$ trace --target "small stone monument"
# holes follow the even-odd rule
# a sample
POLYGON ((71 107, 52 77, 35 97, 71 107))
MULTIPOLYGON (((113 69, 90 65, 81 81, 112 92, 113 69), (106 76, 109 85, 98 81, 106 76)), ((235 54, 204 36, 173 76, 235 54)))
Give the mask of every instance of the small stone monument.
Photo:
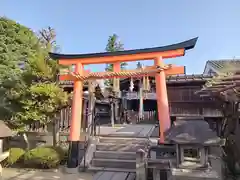
MULTIPOLYGON (((173 127, 170 128, 166 133, 166 137, 169 142, 176 144, 176 150, 177 158, 176 162, 170 164, 170 175, 172 180, 191 180, 214 179, 221 179, 221 168, 217 168, 213 165, 212 167, 211 150, 213 148, 219 147, 225 142, 217 136, 215 132, 210 129, 208 123, 202 119, 196 119, 190 120, 192 119, 184 120, 184 118, 176 121, 173 127)), ((215 157, 218 157, 220 167, 221 165, 221 154, 216 155, 215 153, 215 157)))
MULTIPOLYGON (((5 121, 0 120, 0 162, 1 162, 6 159, 9 155, 9 151, 4 151, 4 143, 3 143, 5 138, 11 137, 13 134, 13 133, 9 127, 3 122, 5 121)), ((0 163, 0 179, 2 179, 2 167, 0 163)))
POLYGON ((4 150, 3 144, 4 140, 5 139, 12 136, 13 134, 12 130, 3 122, 5 121, 0 120, 0 154, 2 154, 4 150))

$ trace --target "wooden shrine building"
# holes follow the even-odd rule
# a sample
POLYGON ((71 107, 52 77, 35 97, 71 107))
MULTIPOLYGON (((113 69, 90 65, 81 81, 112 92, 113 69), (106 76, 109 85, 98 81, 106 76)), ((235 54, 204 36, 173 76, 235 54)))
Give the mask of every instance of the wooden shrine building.
MULTIPOLYGON (((174 121, 176 117, 187 116, 199 116, 204 117, 206 121, 211 121, 212 126, 215 130, 220 128, 216 124, 217 121, 221 120, 222 116, 221 108, 219 103, 215 99, 211 97, 201 97, 194 92, 201 90, 205 83, 213 77, 210 75, 205 75, 201 74, 197 75, 185 75, 172 76, 168 76, 166 79, 168 95, 171 120, 174 121)), ((129 92, 130 78, 120 81, 120 88, 122 93, 121 102, 125 102, 126 107, 120 107, 120 111, 126 110, 130 114, 125 114, 125 116, 121 117, 121 123, 126 122, 126 118, 138 118, 139 108, 139 79, 134 79, 134 88, 132 92, 129 92)), ((154 88, 154 77, 151 82, 153 87, 152 91, 143 93, 144 101, 144 113, 148 116, 155 116, 153 117, 149 117, 149 120, 156 120, 156 96, 154 88)), ((110 119, 111 114, 110 111, 110 106, 106 98, 104 101, 97 101, 96 107, 102 110, 101 112, 102 118, 106 119, 110 119)), ((72 91, 72 82, 67 81, 65 82, 61 82, 61 85, 68 91, 72 91)), ((63 118, 69 120, 70 119, 69 110, 65 109, 62 113, 63 118)), ((88 87, 86 85, 83 89, 87 91, 88 87)), ((86 122, 86 114, 84 115, 86 122)), ((108 92, 104 93, 108 95, 108 92)), ((87 108, 86 104, 84 107, 87 108)), ((106 123, 106 120, 103 121, 106 123)))
MULTIPOLYGON (((187 74, 171 76, 166 77, 167 88, 171 120, 174 121, 176 117, 189 116, 201 116, 210 123, 211 128, 215 130, 220 134, 221 125, 221 121, 223 117, 222 110, 222 104, 214 96, 202 97, 198 94, 195 93, 200 90, 201 90, 203 86, 215 76, 226 72, 226 67, 230 65, 240 65, 240 60, 215 60, 213 61, 207 61, 203 74, 199 74, 187 75, 187 74)), ((118 115, 122 115, 120 121, 121 123, 126 122, 126 118, 138 118, 139 108, 139 91, 140 79, 138 78, 133 79, 134 86, 132 91, 129 90, 131 85, 131 78, 127 78, 120 81, 120 88, 122 96, 122 102, 125 100, 127 107, 121 107, 120 105, 119 111, 121 111, 118 115), (134 109, 131 113, 123 115, 124 110, 128 112, 134 109)), ((150 78, 151 90, 143 93, 144 105, 144 109, 146 115, 149 116, 149 120, 156 120, 156 100, 154 78, 150 78)), ((111 106, 107 98, 103 101, 99 100, 96 105, 96 108, 100 110, 101 108, 101 114, 103 121, 103 123, 107 123, 107 119, 109 120, 111 116, 110 110, 111 106)), ((70 128, 70 119, 71 107, 62 110, 61 113, 60 128, 64 130, 70 128)), ((71 92, 73 89, 73 81, 61 81, 60 84, 66 91, 71 92)), ((84 124, 86 124, 87 118, 87 105, 88 97, 86 96, 83 107, 86 110, 83 110, 83 118, 84 124)), ((86 84, 83 88, 83 91, 88 91, 88 87, 86 84)), ((109 92, 107 91, 103 93, 105 97, 108 97, 109 92)), ((97 86, 98 90, 100 88, 97 86)))

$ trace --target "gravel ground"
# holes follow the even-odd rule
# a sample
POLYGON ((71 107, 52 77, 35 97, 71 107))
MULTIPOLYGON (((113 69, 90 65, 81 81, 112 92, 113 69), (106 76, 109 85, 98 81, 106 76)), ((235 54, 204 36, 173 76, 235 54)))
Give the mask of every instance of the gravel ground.
POLYGON ((89 173, 81 172, 77 174, 67 174, 60 171, 56 172, 47 172, 28 170, 23 170, 8 168, 10 169, 3 169, 3 180, 55 180, 53 179, 59 180, 63 180, 67 179, 74 180, 92 180, 93 178, 93 174, 89 173))

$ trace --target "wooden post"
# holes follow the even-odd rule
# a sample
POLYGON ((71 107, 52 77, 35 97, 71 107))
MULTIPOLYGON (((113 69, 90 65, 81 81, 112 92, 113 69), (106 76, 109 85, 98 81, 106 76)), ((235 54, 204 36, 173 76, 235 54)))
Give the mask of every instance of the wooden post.
POLYGON ((88 127, 87 122, 86 114, 87 104, 87 98, 86 100, 84 96, 83 102, 82 113, 82 123, 81 127, 83 128, 83 132, 86 132, 87 130, 87 125, 88 127))
POLYGON ((3 152, 3 139, 0 139, 0 154, 4 153, 3 152))
POLYGON ((92 95, 89 91, 88 100, 88 108, 87 115, 88 113, 87 117, 88 121, 87 119, 88 123, 88 127, 89 129, 92 123, 92 98, 93 100, 92 95))
MULTIPOLYGON (((153 180, 160 180, 160 170, 155 168, 153 170, 153 180)), ((151 151, 150 154, 151 159, 157 160, 155 159, 157 159, 157 155, 156 151, 151 151)))
MULTIPOLYGON (((119 90, 120 86, 119 88, 120 85, 119 82, 119 78, 114 78, 113 81, 113 90, 115 93, 119 93, 120 89, 119 90)), ((113 71, 116 72, 120 72, 121 70, 121 63, 119 62, 115 62, 113 65, 113 71)))
MULTIPOLYGON (((120 98, 120 83, 119 78, 114 78, 113 81, 113 90, 116 98, 120 98)), ((115 99, 113 106, 114 110, 113 108, 114 113, 112 114, 116 115, 112 117, 114 117, 114 121, 116 117, 116 122, 119 123, 120 123, 119 112, 119 104, 117 100, 115 99)), ((121 70, 121 63, 119 62, 115 62, 113 65, 113 71, 116 72, 120 72, 121 70)))
POLYGON ((88 87, 88 110, 87 114, 88 113, 87 117, 88 127, 86 127, 91 129, 88 129, 89 135, 94 132, 90 132, 92 131, 92 126, 91 128, 93 121, 93 109, 95 101, 95 97, 94 94, 95 90, 95 86, 93 81, 89 81, 88 84, 89 82, 88 87))
POLYGON ((146 166, 145 161, 145 151, 141 149, 139 149, 136 153, 136 180, 147 180, 146 166))
POLYGON ((181 157, 180 153, 180 149, 179 144, 176 144, 176 164, 177 168, 178 168, 181 162, 180 155, 181 157))
POLYGON ((143 117, 143 107, 144 109, 143 105, 144 107, 143 100, 143 86, 142 81, 140 78, 139 87, 139 120, 142 121, 143 117))
POLYGON ((111 124, 113 128, 115 126, 114 113, 114 102, 113 101, 109 103, 112 103, 110 104, 111 106, 111 124))

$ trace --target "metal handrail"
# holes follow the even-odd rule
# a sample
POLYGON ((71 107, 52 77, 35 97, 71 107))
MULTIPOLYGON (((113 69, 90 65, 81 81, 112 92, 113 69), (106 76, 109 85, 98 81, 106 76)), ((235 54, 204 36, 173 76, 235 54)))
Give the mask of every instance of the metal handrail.
POLYGON ((98 133, 99 136, 100 132, 100 123, 99 119, 96 120, 97 117, 98 119, 98 116, 95 116, 94 120, 95 119, 91 124, 90 123, 87 130, 87 134, 88 136, 86 137, 93 136, 97 136, 98 133), (96 131, 96 127, 98 124, 98 132, 97 134, 96 131))
MULTIPOLYGON (((95 116, 93 117, 93 121, 89 124, 87 130, 84 141, 84 151, 83 168, 85 171, 86 167, 86 153, 89 141, 89 137, 94 136, 96 136, 100 134, 100 123, 99 119, 95 119, 99 117, 95 114, 98 114, 94 111, 93 111, 89 113, 88 114, 87 116, 94 114, 95 116), (96 133, 96 127, 98 124, 98 133, 96 133)), ((95 104, 94 107, 93 109, 95 109, 95 104)))
MULTIPOLYGON (((147 137, 147 141, 146 144, 144 148, 145 155, 144 159, 145 157, 145 160, 147 160, 149 152, 150 147, 149 143, 150 145, 151 139, 150 141, 151 133, 149 133, 147 137)), ((154 127, 155 129, 155 127, 154 125, 151 130, 152 131, 154 127)), ((145 161, 145 163, 146 163, 146 162, 145 161)))

